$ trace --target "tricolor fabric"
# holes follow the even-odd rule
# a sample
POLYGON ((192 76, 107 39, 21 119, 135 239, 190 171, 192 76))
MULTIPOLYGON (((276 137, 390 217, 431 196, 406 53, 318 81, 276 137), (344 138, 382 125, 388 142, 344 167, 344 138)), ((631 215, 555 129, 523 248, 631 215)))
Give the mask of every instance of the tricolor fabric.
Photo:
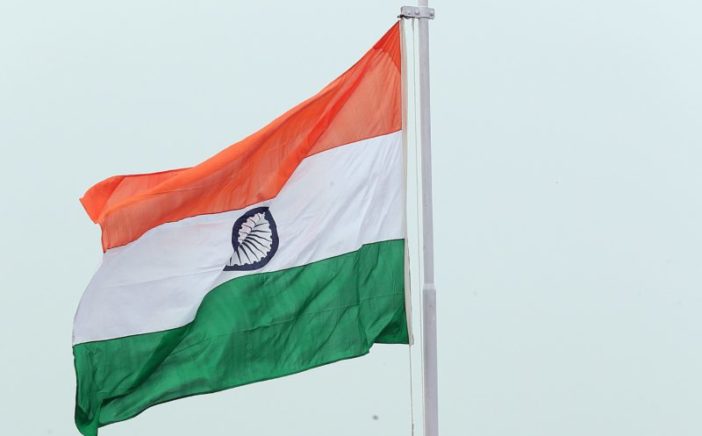
POLYGON ((408 343, 404 291, 404 193, 401 106, 400 41, 399 26, 395 24, 361 60, 316 95, 297 106, 261 130, 194 167, 150 174, 111 177, 90 188, 81 200, 91 219, 102 227, 103 262, 86 289, 75 316, 73 342, 77 383, 76 425, 85 436, 95 436, 101 426, 133 417, 153 405, 187 396, 208 393, 289 374, 367 353, 374 343, 408 343))

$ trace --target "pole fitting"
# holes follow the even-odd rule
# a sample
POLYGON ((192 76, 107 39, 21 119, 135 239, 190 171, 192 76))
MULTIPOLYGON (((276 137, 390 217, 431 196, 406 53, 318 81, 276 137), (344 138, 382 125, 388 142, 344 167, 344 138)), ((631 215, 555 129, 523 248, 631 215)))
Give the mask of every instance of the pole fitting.
POLYGON ((401 6, 401 12, 398 18, 409 19, 435 19, 435 9, 423 6, 401 6))

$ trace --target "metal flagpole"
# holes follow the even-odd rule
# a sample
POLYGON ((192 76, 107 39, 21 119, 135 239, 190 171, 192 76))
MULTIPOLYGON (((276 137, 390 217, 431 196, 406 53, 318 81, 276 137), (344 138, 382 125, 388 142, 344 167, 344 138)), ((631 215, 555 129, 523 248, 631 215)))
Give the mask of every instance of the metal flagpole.
POLYGON ((438 394, 437 349, 436 300, 436 290, 434 282, 433 223, 431 148, 430 105, 429 60, 428 21, 434 18, 434 10, 428 7, 428 0, 418 0, 417 7, 407 6, 401 8, 401 17, 405 19, 415 19, 418 23, 419 102, 420 124, 421 166, 422 218, 423 229, 422 246, 423 261, 422 266, 423 277, 422 294, 422 321, 424 421, 424 436, 438 436, 438 394))

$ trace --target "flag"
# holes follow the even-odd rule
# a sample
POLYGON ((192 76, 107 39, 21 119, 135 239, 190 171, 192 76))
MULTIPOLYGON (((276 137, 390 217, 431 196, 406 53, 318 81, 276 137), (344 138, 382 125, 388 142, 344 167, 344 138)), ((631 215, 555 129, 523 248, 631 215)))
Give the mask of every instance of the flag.
POLYGON ((194 167, 164 172, 110 177, 89 189, 81 201, 91 219, 102 227, 103 261, 82 297, 74 319, 73 349, 77 379, 76 425, 83 435, 96 435, 98 427, 128 419, 154 405, 182 397, 219 391, 237 386, 292 374, 325 364, 366 354, 374 343, 408 343, 404 295, 404 190, 401 106, 400 41, 399 25, 395 25, 352 67, 314 96, 277 118, 266 127, 194 167))

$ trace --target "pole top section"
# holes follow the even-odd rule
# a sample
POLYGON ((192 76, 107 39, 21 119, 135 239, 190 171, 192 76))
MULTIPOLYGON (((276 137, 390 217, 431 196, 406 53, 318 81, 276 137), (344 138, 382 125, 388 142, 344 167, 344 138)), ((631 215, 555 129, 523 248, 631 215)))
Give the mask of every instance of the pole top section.
POLYGON ((401 6, 401 12, 398 18, 413 19, 434 19, 435 15, 435 9, 424 6, 401 6))

